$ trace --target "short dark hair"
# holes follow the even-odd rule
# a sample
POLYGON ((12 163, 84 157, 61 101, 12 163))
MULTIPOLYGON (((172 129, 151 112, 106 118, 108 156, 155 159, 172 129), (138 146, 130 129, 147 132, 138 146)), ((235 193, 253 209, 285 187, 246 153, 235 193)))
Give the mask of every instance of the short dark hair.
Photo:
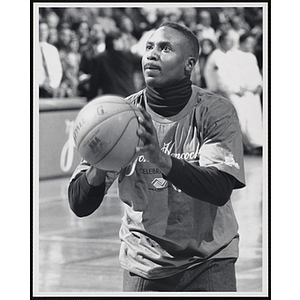
POLYGON ((221 43, 226 39, 226 37, 230 36, 229 35, 228 31, 223 31, 219 37, 218 42, 221 43))
POLYGON ((250 37, 254 38, 254 35, 249 32, 245 32, 247 33, 242 34, 239 39, 239 43, 241 44, 243 43, 250 37))
POLYGON ((106 49, 108 50, 112 50, 113 48, 113 42, 121 37, 121 33, 120 30, 116 30, 118 29, 114 30, 110 32, 106 35, 105 40, 106 49))
POLYGON ((187 27, 179 24, 175 22, 170 21, 166 21, 162 23, 158 28, 165 27, 169 27, 174 29, 182 33, 187 39, 189 41, 188 46, 191 53, 196 60, 198 59, 200 47, 199 45, 199 41, 196 35, 187 27))
POLYGON ((40 19, 39 22, 39 27, 41 24, 45 24, 49 27, 47 20, 43 18, 44 19, 40 19))

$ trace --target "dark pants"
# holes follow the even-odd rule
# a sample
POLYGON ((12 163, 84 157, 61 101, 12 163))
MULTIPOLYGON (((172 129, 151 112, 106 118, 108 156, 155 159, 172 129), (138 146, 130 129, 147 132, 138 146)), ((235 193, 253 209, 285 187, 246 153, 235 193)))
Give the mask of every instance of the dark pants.
POLYGON ((123 291, 126 292, 151 291, 196 291, 219 292, 235 292, 236 290, 235 263, 236 261, 235 257, 230 259, 226 259, 210 260, 202 264, 170 277, 159 279, 149 280, 136 275, 124 269, 123 284, 123 291))

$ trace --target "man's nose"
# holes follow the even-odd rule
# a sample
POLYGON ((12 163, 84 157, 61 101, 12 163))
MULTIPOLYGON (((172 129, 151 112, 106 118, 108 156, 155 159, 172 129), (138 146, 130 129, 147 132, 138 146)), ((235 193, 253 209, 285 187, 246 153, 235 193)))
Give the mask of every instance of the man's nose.
POLYGON ((156 47, 155 46, 152 50, 148 51, 147 55, 147 59, 152 60, 157 60, 159 55, 156 47))

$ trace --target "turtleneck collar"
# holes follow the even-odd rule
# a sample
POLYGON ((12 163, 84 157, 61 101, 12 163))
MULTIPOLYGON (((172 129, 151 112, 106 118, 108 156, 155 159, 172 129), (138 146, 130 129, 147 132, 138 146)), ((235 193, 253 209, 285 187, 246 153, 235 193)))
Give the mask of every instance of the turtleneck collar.
POLYGON ((146 89, 146 95, 148 104, 151 109, 158 114, 165 117, 169 117, 178 114, 185 106, 189 100, 192 93, 192 90, 190 78, 186 77, 185 78, 166 87, 160 88, 155 88, 147 86, 146 89))

